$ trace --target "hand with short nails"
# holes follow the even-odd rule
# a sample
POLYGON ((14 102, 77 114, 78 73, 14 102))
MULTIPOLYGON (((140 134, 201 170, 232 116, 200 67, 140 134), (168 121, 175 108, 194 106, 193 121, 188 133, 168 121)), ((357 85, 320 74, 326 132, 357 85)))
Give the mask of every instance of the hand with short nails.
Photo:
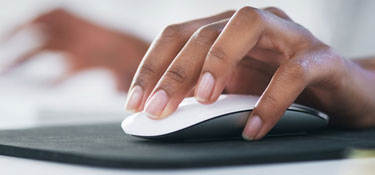
POLYGON ((316 38, 307 29, 292 21, 282 10, 275 8, 258 9, 250 7, 244 7, 236 11, 229 11, 214 16, 168 26, 152 43, 137 70, 130 89, 126 107, 129 111, 138 112, 144 110, 152 119, 162 119, 173 113, 184 98, 193 92, 196 99, 203 104, 213 104, 223 92, 228 93, 256 94, 261 96, 249 118, 243 132, 244 139, 251 140, 261 139, 277 122, 289 106, 295 101, 318 109, 330 115, 332 124, 349 127, 370 127, 375 126, 375 97, 374 93, 375 81, 375 73, 365 69, 351 61, 345 59, 339 53, 316 38))

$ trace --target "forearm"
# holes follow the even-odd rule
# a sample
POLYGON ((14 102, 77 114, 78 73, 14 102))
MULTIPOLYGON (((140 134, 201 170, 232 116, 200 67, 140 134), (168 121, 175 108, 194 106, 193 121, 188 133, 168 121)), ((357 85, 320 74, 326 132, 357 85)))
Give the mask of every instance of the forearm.
POLYGON ((352 61, 357 64, 363 68, 368 70, 375 71, 375 56, 371 56, 369 57, 365 57, 354 59, 352 61))
POLYGON ((311 88, 316 99, 312 101, 318 102, 312 105, 328 114, 330 116, 331 124, 340 127, 354 127, 358 128, 375 126, 375 88, 375 71, 365 69, 352 60, 343 59, 341 63, 336 65, 337 74, 331 76, 328 80, 336 83, 325 83, 328 84, 335 84, 335 86, 331 87, 317 89, 311 88))
MULTIPOLYGON (((361 67, 357 67, 353 68, 355 72, 353 74, 353 84, 350 86, 354 86, 357 91, 358 96, 363 100, 361 104, 362 104, 362 110, 365 112, 367 108, 367 114, 373 118, 374 120, 375 118, 375 70, 374 68, 375 64, 370 65, 368 64, 364 64, 367 66, 371 66, 372 69, 361 67)), ((375 63, 374 61, 371 62, 375 63)))
POLYGON ((336 102, 337 105, 341 107, 342 113, 338 112, 336 113, 340 113, 340 121, 350 122, 350 126, 359 127, 371 127, 375 126, 375 69, 371 69, 375 65, 365 64, 358 64, 358 60, 356 61, 348 61, 347 74, 348 78, 345 83, 341 89, 337 91, 340 98, 336 102), (341 119, 346 118, 346 121, 341 119))

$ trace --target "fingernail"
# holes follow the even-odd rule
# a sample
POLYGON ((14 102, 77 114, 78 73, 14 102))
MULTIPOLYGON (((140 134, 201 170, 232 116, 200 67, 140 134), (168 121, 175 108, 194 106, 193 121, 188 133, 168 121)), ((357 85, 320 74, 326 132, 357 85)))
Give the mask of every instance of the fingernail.
POLYGON ((248 122, 245 127, 244 132, 243 130, 242 136, 244 139, 249 141, 254 140, 256 136, 260 130, 262 126, 262 122, 261 118, 258 115, 254 115, 248 122))
POLYGON ((214 87, 215 82, 214 78, 211 73, 207 72, 202 76, 202 78, 198 86, 196 95, 196 99, 199 101, 200 101, 204 102, 209 100, 214 87))
POLYGON ((133 112, 135 112, 137 109, 142 98, 143 94, 142 88, 138 85, 134 87, 128 95, 127 101, 125 107, 126 105, 126 111, 133 112))
POLYGON ((168 101, 168 97, 165 91, 163 90, 159 90, 153 95, 147 103, 146 103, 144 112, 150 117, 154 119, 157 119, 162 113, 168 101))

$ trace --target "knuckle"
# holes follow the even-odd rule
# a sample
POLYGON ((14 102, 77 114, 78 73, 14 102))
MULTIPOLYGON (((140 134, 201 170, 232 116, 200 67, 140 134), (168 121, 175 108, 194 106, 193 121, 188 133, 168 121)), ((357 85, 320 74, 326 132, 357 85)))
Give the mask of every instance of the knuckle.
POLYGON ((141 67, 139 70, 139 71, 136 76, 137 77, 134 84, 141 85, 139 86, 144 86, 147 81, 148 80, 156 74, 157 67, 155 67, 155 64, 149 62, 145 62, 141 67))
POLYGON ((325 47, 324 45, 322 51, 326 53, 328 58, 332 61, 334 62, 332 63, 342 63, 343 60, 342 57, 339 52, 335 49, 329 46, 325 45, 325 47))
POLYGON ((140 74, 147 74, 154 73, 156 72, 154 66, 154 64, 153 63, 145 62, 142 66, 140 70, 140 74))
POLYGON ((220 60, 221 61, 226 61, 227 57, 227 54, 222 48, 218 47, 214 47, 210 49, 208 53, 208 59, 220 60))
POLYGON ((133 80, 132 86, 134 87, 136 85, 140 85, 138 86, 144 87, 145 85, 145 80, 144 76, 140 76, 136 78, 134 82, 133 80))
POLYGON ((167 26, 163 31, 161 35, 163 39, 164 38, 168 38, 175 39, 182 38, 184 35, 184 25, 182 24, 174 24, 167 26))
POLYGON ((326 79, 327 75, 330 75, 331 79, 342 80, 344 76, 345 77, 348 76, 347 66, 347 60, 343 59, 342 55, 336 50, 333 48, 327 45, 323 45, 315 51, 316 53, 320 55, 319 59, 314 59, 311 64, 311 73, 314 74, 312 77, 315 80, 326 79))
POLYGON ((236 13, 233 20, 234 21, 233 24, 236 25, 245 26, 249 28, 257 31, 259 30, 260 31, 264 29, 264 25, 265 23, 263 17, 263 11, 252 7, 244 7, 240 9, 236 12, 236 13))
POLYGON ((273 93, 266 95, 262 97, 263 103, 264 101, 266 105, 269 106, 277 106, 278 102, 279 102, 278 99, 274 94, 275 93, 271 94, 273 93))
POLYGON ((240 8, 237 12, 238 16, 246 18, 249 18, 254 20, 261 19, 261 13, 259 9, 248 6, 247 6, 240 8))
POLYGON ((307 80, 308 72, 311 66, 309 65, 311 65, 309 60, 300 60, 296 61, 291 61, 287 63, 284 66, 280 67, 284 74, 284 77, 285 81, 295 82, 298 81, 303 81, 303 82, 307 80))
POLYGON ((222 13, 225 14, 229 14, 233 15, 235 12, 235 10, 228 10, 222 13))
POLYGON ((283 114, 279 112, 285 111, 288 107, 288 106, 283 105, 281 100, 280 99, 280 95, 279 95, 276 93, 269 93, 269 94, 262 96, 262 103, 261 105, 257 105, 254 110, 257 110, 257 114, 258 112, 262 118, 265 121, 263 122, 269 123, 267 122, 274 123, 278 121, 279 120, 274 120, 278 118, 276 117, 281 117, 282 115, 283 114))
POLYGON ((268 7, 263 10, 269 11, 273 13, 284 13, 282 10, 276 7, 268 7))
POLYGON ((172 80, 173 82, 182 83, 186 81, 187 79, 187 75, 184 69, 182 68, 184 67, 174 65, 174 66, 171 67, 166 71, 165 76, 168 80, 167 79, 168 83, 168 84, 172 82, 168 82, 172 80))
POLYGON ((193 34, 192 39, 194 42, 203 45, 211 45, 215 40, 219 34, 220 33, 217 27, 213 25, 207 25, 200 28, 193 34))
POLYGON ((35 19, 34 18, 34 22, 39 23, 37 22, 44 23, 52 22, 60 19, 62 20, 68 16, 69 16, 69 12, 68 14, 67 11, 66 11, 60 8, 54 10, 53 11, 47 12, 43 14, 35 19))

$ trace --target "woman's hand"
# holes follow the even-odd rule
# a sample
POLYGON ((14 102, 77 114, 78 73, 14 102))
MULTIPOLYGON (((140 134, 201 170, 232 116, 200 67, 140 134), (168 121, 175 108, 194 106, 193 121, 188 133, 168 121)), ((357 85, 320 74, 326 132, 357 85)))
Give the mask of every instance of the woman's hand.
POLYGON ((65 53, 67 55, 66 59, 70 67, 64 76, 60 80, 65 79, 80 71, 92 68, 105 68, 111 71, 115 76, 118 81, 118 86, 119 90, 127 91, 137 67, 148 47, 147 43, 133 36, 125 34, 102 27, 89 22, 61 9, 56 9, 38 17, 28 23, 21 26, 11 34, 14 34, 23 29, 34 26, 41 26, 41 32, 47 40, 40 47, 25 54, 19 58, 8 67, 6 71, 8 72, 35 57, 32 57, 44 51, 56 51, 65 53))
POLYGON ((375 95, 374 91, 375 83, 375 77, 373 72, 368 72, 355 64, 345 59, 333 49, 317 39, 306 29, 293 21, 282 11, 276 8, 257 9, 250 7, 245 7, 235 11, 230 11, 214 16, 169 26, 155 39, 143 59, 132 82, 126 107, 130 111, 145 111, 152 119, 161 119, 173 113, 184 98, 193 91, 196 98, 200 103, 207 104, 214 103, 222 92, 229 93, 256 94, 261 96, 249 118, 243 132, 243 137, 248 140, 260 139, 274 126, 289 106, 295 101, 318 109, 330 115, 332 124, 353 127, 366 127, 375 125, 375 95))

